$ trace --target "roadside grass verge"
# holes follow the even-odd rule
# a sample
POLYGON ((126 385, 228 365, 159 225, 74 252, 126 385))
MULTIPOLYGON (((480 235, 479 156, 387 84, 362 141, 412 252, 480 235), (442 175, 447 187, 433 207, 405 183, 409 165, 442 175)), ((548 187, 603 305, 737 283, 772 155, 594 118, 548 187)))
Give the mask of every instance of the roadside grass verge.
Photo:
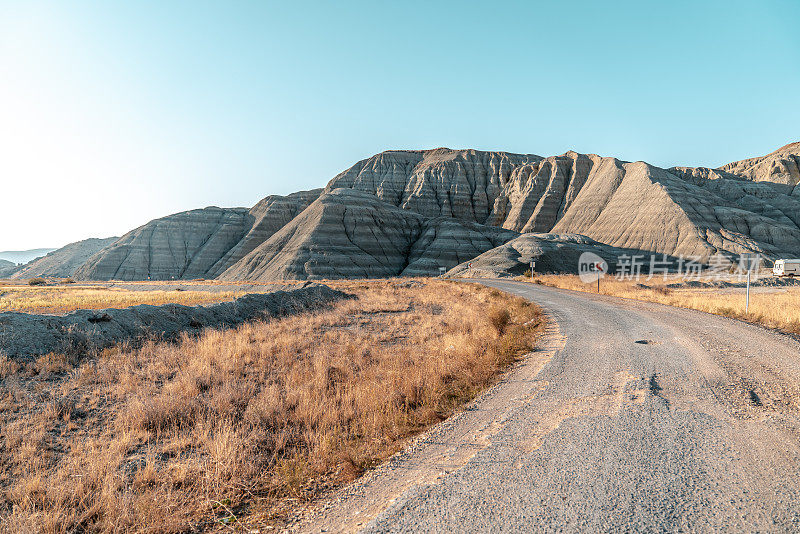
POLYGON ((0 356, 0 529, 9 532, 175 532, 224 530, 249 531, 279 527, 291 508, 350 481, 401 448, 409 438, 445 418, 494 382, 503 370, 532 349, 545 324, 539 309, 528 302, 482 286, 441 281, 401 280, 330 282, 331 286, 357 295, 357 299, 339 302, 327 310, 247 325, 228 331, 209 330, 176 343, 149 343, 137 350, 114 348, 84 360, 76 367, 60 355, 49 355, 24 365, 0 356))
MULTIPOLYGON (((745 296, 743 290, 735 291, 706 288, 669 288, 664 281, 659 278, 641 283, 631 280, 618 280, 614 278, 604 278, 600 285, 600 293, 606 295, 658 303, 697 310, 742 320, 795 335, 800 335, 800 288, 789 287, 769 292, 751 291, 749 312, 745 314, 745 296)), ((533 282, 548 286, 592 293, 596 293, 597 284, 584 284, 577 275, 537 275, 533 282)), ((526 281, 532 280, 519 278, 526 281)))

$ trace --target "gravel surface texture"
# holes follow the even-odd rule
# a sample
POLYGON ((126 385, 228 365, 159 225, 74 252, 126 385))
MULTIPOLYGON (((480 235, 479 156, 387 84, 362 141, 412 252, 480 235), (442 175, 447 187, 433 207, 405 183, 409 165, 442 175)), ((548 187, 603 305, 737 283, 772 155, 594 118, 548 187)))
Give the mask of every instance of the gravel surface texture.
POLYGON ((800 520, 800 344, 795 339, 741 322, 690 310, 561 290, 522 282, 483 279, 480 283, 533 300, 545 309, 552 321, 539 350, 463 411, 419 438, 406 450, 298 518, 291 528, 299 531, 438 532, 799 532, 800 520))

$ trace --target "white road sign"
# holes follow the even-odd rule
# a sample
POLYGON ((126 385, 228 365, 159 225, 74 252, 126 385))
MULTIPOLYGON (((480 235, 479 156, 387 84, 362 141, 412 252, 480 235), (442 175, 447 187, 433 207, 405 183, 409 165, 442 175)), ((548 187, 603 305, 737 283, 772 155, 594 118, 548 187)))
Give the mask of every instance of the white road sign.
POLYGON ((608 271, 608 263, 596 254, 589 252, 584 252, 579 259, 578 271, 580 280, 585 283, 591 283, 597 281, 605 275, 608 271))

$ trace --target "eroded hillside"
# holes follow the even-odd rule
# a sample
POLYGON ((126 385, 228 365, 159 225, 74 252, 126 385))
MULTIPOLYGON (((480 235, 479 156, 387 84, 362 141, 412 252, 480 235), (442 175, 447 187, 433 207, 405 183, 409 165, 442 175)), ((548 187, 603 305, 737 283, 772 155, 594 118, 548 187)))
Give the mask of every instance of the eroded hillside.
POLYGON ((567 235, 555 249, 577 251, 578 234, 610 247, 676 256, 689 255, 706 259, 717 253, 733 256, 750 251, 769 257, 800 254, 800 199, 793 193, 799 177, 800 143, 793 143, 762 157, 735 162, 716 169, 680 167, 665 169, 642 162, 625 162, 615 158, 572 152, 553 157, 472 150, 387 151, 361 161, 334 177, 324 189, 267 197, 250 209, 214 207, 167 216, 137 228, 95 254, 75 271, 76 278, 110 280, 217 278, 251 280, 340 278, 438 274, 440 268, 450 269, 526 233, 549 233, 548 243, 567 235))

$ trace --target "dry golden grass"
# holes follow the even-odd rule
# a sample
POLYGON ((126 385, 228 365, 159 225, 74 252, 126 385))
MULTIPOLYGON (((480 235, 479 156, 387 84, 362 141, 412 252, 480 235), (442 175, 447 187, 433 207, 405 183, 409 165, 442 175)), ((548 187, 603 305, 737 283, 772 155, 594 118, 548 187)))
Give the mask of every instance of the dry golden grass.
POLYGON ((358 296, 327 310, 183 338, 178 344, 150 343, 135 351, 110 350, 76 363, 54 354, 23 365, 0 357, 0 529, 9 532, 170 532, 265 529, 277 525, 293 505, 347 482, 398 450, 409 437, 446 417, 494 381, 502 369, 532 349, 543 320, 537 307, 484 287, 435 280, 389 281, 332 283, 358 296))
POLYGON ((130 290, 122 288, 111 288, 100 285, 41 285, 31 286, 25 284, 5 284, 0 287, 0 312, 11 311, 56 314, 82 309, 121 308, 142 304, 159 305, 170 303, 189 305, 205 304, 226 301, 255 291, 236 290, 213 292, 204 290, 204 286, 197 284, 197 290, 130 290))
MULTIPOLYGON (((800 288, 789 287, 767 292, 751 290, 749 312, 745 314, 745 295, 742 290, 734 291, 715 288, 666 288, 667 282, 675 282, 680 280, 671 278, 666 281, 656 276, 652 280, 640 282, 650 287, 641 287, 633 280, 619 280, 609 277, 602 280, 600 286, 600 294, 659 303, 673 306, 693 309, 743 320, 794 334, 800 334, 800 288)), ((587 292, 597 292, 597 284, 585 284, 575 275, 537 275, 533 282, 549 286, 587 292)))

